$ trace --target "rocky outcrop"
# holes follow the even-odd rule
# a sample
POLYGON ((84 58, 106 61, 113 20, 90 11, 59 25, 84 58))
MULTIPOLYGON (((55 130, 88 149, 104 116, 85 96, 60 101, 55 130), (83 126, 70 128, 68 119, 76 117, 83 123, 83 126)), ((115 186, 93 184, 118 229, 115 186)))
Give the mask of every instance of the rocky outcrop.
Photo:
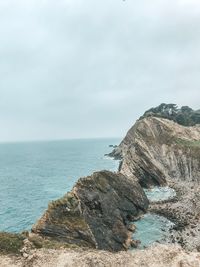
POLYGON ((176 181, 175 183, 171 183, 170 186, 176 190, 177 194, 176 198, 170 200, 158 202, 151 203, 150 207, 150 211, 166 217, 175 223, 174 227, 170 231, 168 238, 171 243, 176 243, 180 245, 185 249, 189 251, 196 251, 200 252, 200 187, 198 183, 185 181, 184 182, 176 181))
MULTIPOLYGON (((149 211, 166 217, 175 223, 174 227, 170 230, 170 234, 166 241, 180 245, 185 249, 191 251, 200 251, 200 172, 200 125, 190 126, 184 126, 173 121, 173 118, 167 119, 158 116, 154 117, 153 114, 146 114, 142 119, 141 117, 128 132, 126 136, 118 147, 114 149, 110 155, 118 159, 121 157, 120 172, 137 180, 144 187, 149 187, 155 185, 164 185, 165 183, 174 188, 177 194, 172 200, 162 201, 155 203, 151 203, 149 207, 149 211)), ((183 121, 191 123, 187 116, 182 116, 183 121)), ((169 114, 173 115, 169 109, 169 114)))
POLYGON ((80 179, 73 188, 71 192, 67 194, 62 198, 51 203, 42 218, 33 226, 32 231, 37 234, 58 241, 79 246, 95 248, 113 251, 125 250, 130 246, 132 232, 129 224, 139 215, 147 210, 148 204, 147 198, 138 182, 128 178, 118 172, 118 174, 107 171, 95 172, 93 175, 80 179))
POLYGON ((200 181, 200 126, 186 127, 178 124, 170 120, 156 117, 147 117, 136 122, 136 123, 128 132, 126 136, 118 147, 114 149, 110 156, 123 159, 120 165, 120 172, 139 181, 140 184, 144 187, 149 187, 153 185, 164 185, 168 179, 177 180, 200 181))

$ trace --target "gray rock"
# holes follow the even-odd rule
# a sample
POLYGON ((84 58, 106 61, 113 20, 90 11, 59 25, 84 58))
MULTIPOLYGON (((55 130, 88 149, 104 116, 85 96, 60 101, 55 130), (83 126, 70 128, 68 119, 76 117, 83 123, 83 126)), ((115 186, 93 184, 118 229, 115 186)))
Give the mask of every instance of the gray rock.
POLYGON ((73 244, 80 246, 84 246, 113 251, 125 250, 130 246, 132 232, 128 229, 130 222, 140 214, 146 211, 149 203, 145 194, 138 182, 128 178, 118 172, 118 174, 107 171, 96 172, 92 175, 81 179, 77 182, 72 191, 61 199, 53 202, 49 205, 48 209, 42 217, 33 228, 32 231, 44 237, 48 237, 64 243, 73 244))

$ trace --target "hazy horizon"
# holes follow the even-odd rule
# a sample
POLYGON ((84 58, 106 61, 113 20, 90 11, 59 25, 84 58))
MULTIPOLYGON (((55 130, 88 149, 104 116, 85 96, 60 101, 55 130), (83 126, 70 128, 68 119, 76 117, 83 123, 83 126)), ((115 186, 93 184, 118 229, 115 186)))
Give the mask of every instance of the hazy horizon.
MULTIPOLYGON (((34 139, 20 140, 0 141, 0 145, 7 144, 29 143, 33 143, 54 142, 59 142, 72 141, 76 141, 81 140, 79 141, 88 140, 110 140, 112 141, 117 140, 121 141, 123 138, 123 136, 118 136, 113 137, 90 137, 74 138, 56 139, 34 139)), ((119 143, 112 143, 111 141, 110 145, 116 145, 119 143)))
POLYGON ((122 138, 138 118, 148 109, 163 103, 175 103, 179 106, 187 105, 194 109, 199 109, 200 89, 199 90, 200 78, 199 74, 200 64, 199 48, 200 44, 200 3, 196 0, 154 0, 150 2, 146 0, 137 1, 107 0, 61 0, 57 1, 35 0, 1 0, 0 5, 0 32, 1 36, 0 53, 0 128, 0 142, 43 141, 96 138, 122 138))

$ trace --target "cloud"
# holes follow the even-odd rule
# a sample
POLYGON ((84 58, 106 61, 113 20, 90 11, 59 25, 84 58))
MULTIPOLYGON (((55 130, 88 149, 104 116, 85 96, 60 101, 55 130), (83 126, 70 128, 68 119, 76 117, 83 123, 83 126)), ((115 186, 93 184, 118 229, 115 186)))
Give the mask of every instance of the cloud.
POLYGON ((200 65, 199 47, 200 43, 200 5, 198 1, 174 0, 176 1, 158 0, 125 1, 117 0, 60 0, 56 1, 38 0, 1 0, 0 5, 0 34, 1 38, 0 51, 0 126, 2 130, 0 134, 0 141, 10 140, 69 138, 77 137, 118 136, 124 135, 126 131, 143 111, 162 102, 172 102, 198 109, 200 93, 199 87, 200 81, 199 73, 200 65))

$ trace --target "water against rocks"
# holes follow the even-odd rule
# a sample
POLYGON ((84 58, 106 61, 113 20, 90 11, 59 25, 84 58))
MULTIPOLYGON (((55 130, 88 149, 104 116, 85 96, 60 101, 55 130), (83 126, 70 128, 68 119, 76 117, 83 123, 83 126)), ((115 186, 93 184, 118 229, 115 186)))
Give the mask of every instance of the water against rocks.
MULTIPOLYGON (((169 234, 169 232, 170 228, 174 225, 171 221, 166 218, 165 217, 150 213, 146 213, 141 219, 134 223, 136 226, 136 231, 133 236, 133 239, 142 241, 141 242, 139 248, 142 248, 147 247, 152 244, 156 242, 161 242, 166 239, 166 238, 169 234)), ((148 189, 144 189, 145 192, 147 196, 151 203, 152 202, 161 201, 170 199, 176 196, 176 194, 175 190, 169 187, 153 187, 155 188, 148 189)))
MULTIPOLYGON (((103 155, 110 152, 113 149, 108 145, 120 143, 120 139, 88 139, 86 140, 72 140, 44 142, 11 143, 7 144, 0 144, 0 231, 19 232, 26 229, 29 230, 33 224, 43 213, 50 201, 59 198, 72 188, 77 179, 90 174, 95 171, 106 169, 114 171, 118 169, 119 162, 103 155)), ((158 240, 162 240, 171 226, 171 222, 164 218, 153 214, 146 214, 142 219, 136 222, 137 229, 133 237, 142 241, 140 248, 146 246, 158 240)), ((154 188, 150 190, 145 190, 148 197, 151 201, 163 200, 173 196, 174 192, 169 188, 154 188)))
POLYGON ((167 187, 156 187, 149 189, 144 189, 145 192, 149 200, 153 202, 158 201, 162 201, 166 200, 171 199, 176 196, 176 193, 174 189, 166 186, 167 187))
POLYGON ((26 229, 30 229, 32 225, 43 213, 47 206, 49 201, 59 198, 72 188, 77 179, 90 174, 95 171, 105 169, 116 171, 119 163, 109 158, 104 157, 104 153, 109 153, 113 148, 109 147, 110 143, 114 145, 119 143, 121 139, 91 139, 89 140, 71 140, 63 141, 41 142, 20 143, 0 144, 0 231, 18 232, 26 229))
POLYGON ((136 231, 133 235, 133 239, 142 241, 138 248, 142 248, 147 247, 152 244, 156 242, 161 242, 169 235, 169 231, 170 229, 173 225, 173 223, 164 217, 155 214, 147 213, 139 220, 134 223, 136 226, 136 231))

